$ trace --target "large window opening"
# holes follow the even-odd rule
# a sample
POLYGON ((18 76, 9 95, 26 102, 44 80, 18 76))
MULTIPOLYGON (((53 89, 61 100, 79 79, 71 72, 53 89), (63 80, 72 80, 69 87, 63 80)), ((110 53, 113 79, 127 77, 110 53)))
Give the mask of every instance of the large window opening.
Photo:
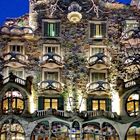
POLYGON ((24 131, 22 127, 17 121, 11 119, 7 121, 3 124, 3 125, 1 129, 0 135, 0 139, 3 140, 25 140, 25 135, 24 131))
POLYGON ((11 89, 13 90, 7 91, 2 100, 2 110, 4 114, 6 114, 12 112, 15 114, 21 114, 23 112, 24 108, 24 102, 23 97, 20 92, 16 89, 11 89))
POLYGON ((47 37, 59 37, 60 35, 60 22, 58 21, 45 21, 44 23, 43 21, 44 32, 44 36, 47 37))
POLYGON ((126 135, 126 139, 124 140, 140 140, 140 122, 136 122, 132 124, 128 130, 126 135))
POLYGON ((126 106, 127 112, 129 116, 134 116, 134 117, 138 115, 139 109, 139 94, 138 93, 134 93, 130 95, 127 100, 126 106))

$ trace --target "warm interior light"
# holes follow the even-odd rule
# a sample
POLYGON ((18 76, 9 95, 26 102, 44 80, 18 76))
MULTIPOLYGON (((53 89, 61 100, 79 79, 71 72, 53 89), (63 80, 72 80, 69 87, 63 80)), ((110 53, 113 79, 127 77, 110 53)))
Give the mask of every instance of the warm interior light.
POLYGON ((68 13, 67 18, 68 18, 70 22, 75 23, 79 22, 81 20, 82 16, 82 14, 78 12, 73 11, 73 12, 68 13))
POLYGON ((30 113, 33 113, 35 110, 35 108, 34 105, 35 107, 34 103, 33 96, 30 96, 30 113))

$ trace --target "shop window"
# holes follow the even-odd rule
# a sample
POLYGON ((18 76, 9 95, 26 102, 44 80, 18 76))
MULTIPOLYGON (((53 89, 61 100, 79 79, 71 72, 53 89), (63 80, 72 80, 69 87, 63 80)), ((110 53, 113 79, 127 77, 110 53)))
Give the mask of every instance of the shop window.
POLYGON ((96 22, 98 23, 94 22, 96 23, 90 23, 90 38, 102 39, 102 38, 106 37, 106 23, 102 22, 96 22))
POLYGON ((135 93, 133 94, 128 97, 126 106, 128 115, 131 116, 137 116, 139 111, 139 94, 137 93, 135 93))
POLYGON ((10 120, 11 122, 8 121, 4 123, 1 129, 0 135, 0 139, 3 140, 8 140, 6 139, 15 140, 25 140, 25 135, 24 131, 22 127, 18 122, 14 120, 10 120))
POLYGON ((50 37, 51 38, 56 37, 60 37, 60 21, 43 21, 43 31, 44 29, 43 34, 44 32, 44 37, 50 37))
POLYGON ((12 91, 7 91, 5 95, 2 100, 2 110, 4 114, 6 114, 12 112, 15 114, 21 114, 23 112, 24 108, 24 102, 23 97, 19 91, 15 90, 10 90, 12 91))

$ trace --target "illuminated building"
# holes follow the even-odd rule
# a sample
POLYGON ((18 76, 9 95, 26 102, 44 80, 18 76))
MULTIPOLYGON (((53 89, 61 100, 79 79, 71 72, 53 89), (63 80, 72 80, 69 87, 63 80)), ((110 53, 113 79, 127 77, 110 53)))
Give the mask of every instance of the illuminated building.
POLYGON ((29 14, 16 19, 8 19, 0 29, 0 66, 1 70, 0 81, 0 108, 1 106, 0 119, 1 129, 0 136, 1 140, 69 140, 136 140, 140 140, 140 83, 140 32, 140 11, 134 6, 130 6, 112 2, 93 0, 32 0, 30 3, 30 10, 29 14))

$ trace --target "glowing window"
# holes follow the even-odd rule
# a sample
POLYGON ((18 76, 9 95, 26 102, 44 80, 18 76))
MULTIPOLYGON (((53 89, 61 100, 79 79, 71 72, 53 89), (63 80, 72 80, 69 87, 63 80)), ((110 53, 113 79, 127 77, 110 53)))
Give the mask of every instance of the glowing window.
POLYGON ((136 94, 132 94, 128 97, 126 106, 128 115, 131 116, 137 116, 139 111, 139 94, 135 93, 136 94))
POLYGON ((57 110, 58 108, 58 99, 44 99, 44 109, 47 109, 52 108, 57 110))
POLYGON ((92 109, 95 110, 104 110, 105 112, 106 108, 106 102, 107 101, 103 100, 97 99, 99 100, 92 100, 92 109))
POLYGON ((17 114, 21 114, 23 112, 24 108, 24 101, 22 96, 20 92, 16 90, 12 90, 14 91, 7 91, 4 97, 3 98, 2 103, 2 107, 3 113, 7 113, 12 112, 17 114))

